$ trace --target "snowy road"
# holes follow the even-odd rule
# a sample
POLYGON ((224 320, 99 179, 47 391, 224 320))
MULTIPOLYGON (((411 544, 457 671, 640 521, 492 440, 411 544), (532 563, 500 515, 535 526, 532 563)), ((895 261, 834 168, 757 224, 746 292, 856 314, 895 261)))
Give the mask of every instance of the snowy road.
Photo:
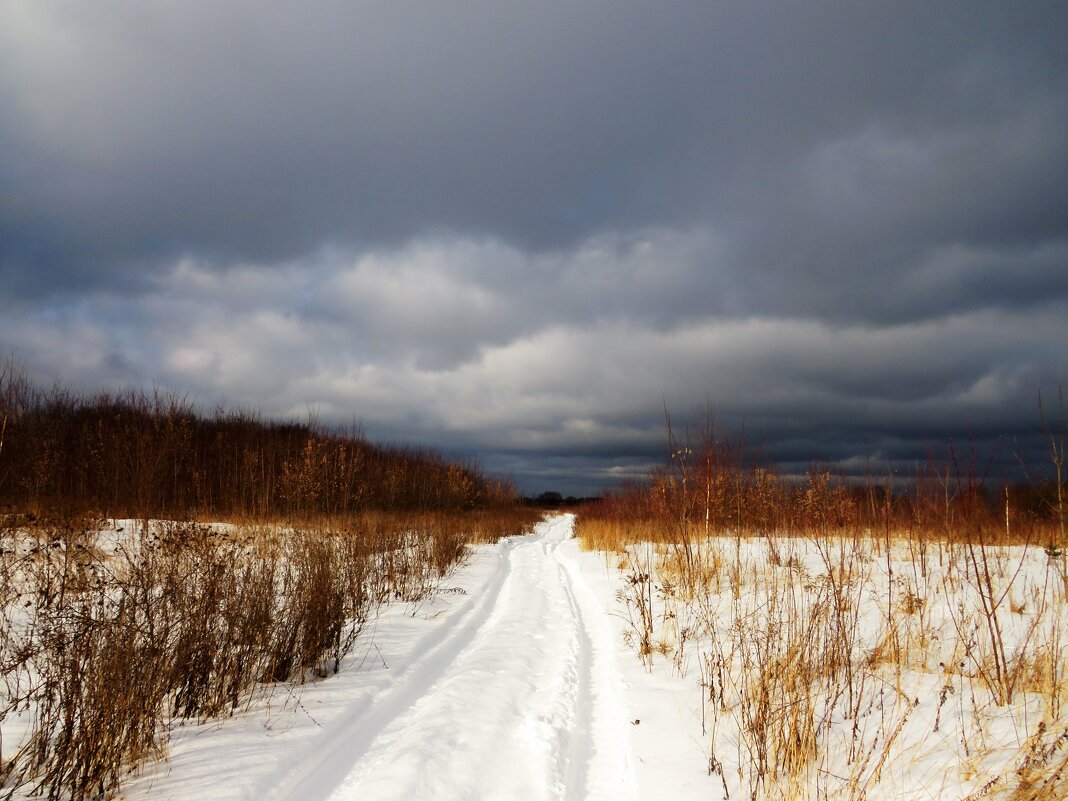
POLYGON ((486 799, 628 799, 636 796, 611 633, 603 611, 571 557, 573 516, 561 514, 539 525, 533 534, 501 541, 498 564, 481 597, 443 628, 402 675, 363 712, 346 720, 320 751, 286 776, 270 796, 275 801, 302 801, 486 799))

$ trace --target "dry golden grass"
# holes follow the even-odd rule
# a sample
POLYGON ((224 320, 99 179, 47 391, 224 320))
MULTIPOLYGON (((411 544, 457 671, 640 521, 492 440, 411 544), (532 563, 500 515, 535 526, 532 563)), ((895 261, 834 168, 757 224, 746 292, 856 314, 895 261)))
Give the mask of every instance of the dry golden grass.
POLYGON ((819 473, 804 487, 787 488, 766 471, 703 475, 699 460, 657 477, 649 487, 627 490, 581 511, 576 530, 586 548, 614 553, 609 564, 624 571, 619 597, 629 622, 629 639, 648 670, 660 659, 681 675, 696 665, 700 672, 702 728, 709 739, 709 772, 720 776, 724 791, 753 799, 864 799, 875 793, 888 798, 886 771, 901 772, 900 760, 927 759, 926 737, 957 743, 957 780, 972 783, 974 796, 1050 801, 1065 797, 1068 764, 1063 703, 1068 686, 1066 571, 1058 518, 1016 514, 1010 494, 1003 494, 1001 510, 972 501, 953 509, 953 523, 925 530, 912 502, 885 495, 867 504, 819 473), (992 771, 990 728, 1007 713, 1019 715, 1022 708, 1041 708, 1046 722, 1027 739, 1023 723, 1013 769, 992 771), (737 777, 725 765, 735 758, 737 777))
POLYGON ((0 530, 0 723, 20 712, 32 714, 32 732, 15 757, 0 766, 0 776, 10 788, 31 788, 51 798, 93 799, 113 793, 128 768, 166 752, 165 722, 175 718, 204 719, 232 714, 251 700, 254 688, 265 682, 316 680, 337 671, 377 606, 392 600, 419 601, 435 591, 444 576, 464 557, 468 543, 489 541, 530 528, 535 512, 519 508, 469 513, 367 514, 314 527, 273 526, 211 526, 195 523, 144 523, 100 541, 98 521, 74 518, 28 523, 25 517, 7 516, 0 530))
POLYGON ((268 420, 251 411, 219 409, 213 414, 200 413, 187 398, 158 392, 81 395, 57 386, 46 391, 34 386, 9 364, 0 363, 0 503, 12 509, 48 515, 61 508, 112 517, 140 517, 274 522, 319 517, 345 517, 370 510, 405 511, 464 511, 514 505, 518 496, 511 484, 488 476, 476 462, 449 459, 427 448, 398 447, 369 441, 356 426, 345 430, 320 425, 313 416, 303 423, 268 420))

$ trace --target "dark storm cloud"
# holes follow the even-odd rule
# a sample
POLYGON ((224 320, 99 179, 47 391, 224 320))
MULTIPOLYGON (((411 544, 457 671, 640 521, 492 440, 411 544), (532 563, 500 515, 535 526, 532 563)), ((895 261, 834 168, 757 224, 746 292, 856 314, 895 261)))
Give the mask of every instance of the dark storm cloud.
MULTIPOLYGON (((778 198, 781 212, 862 216, 861 225, 950 226, 971 240, 996 216, 1002 241, 1026 227, 1035 235, 1058 236, 1064 216, 1066 88, 1060 36, 1068 20, 1063 4, 1034 4, 978 9, 972 4, 712 4, 605 2, 582 3, 302 3, 192 2, 163 7, 131 2, 7 5, 3 29, 4 174, 16 173, 12 257, 47 258, 75 273, 189 251, 268 262, 292 258, 327 242, 400 241, 434 227, 493 234, 539 249, 576 241, 600 229, 720 219, 755 211, 759 238, 790 221, 768 217, 767 203, 778 198), (814 160, 819 187, 802 173, 814 160)), ((839 225, 856 232, 856 218, 839 225)))
POLYGON ((361 418, 378 434, 478 451, 542 489, 557 475, 583 491, 658 458, 664 402, 680 412, 711 401, 725 424, 747 427, 772 458, 794 466, 819 457, 855 467, 867 456, 902 463, 949 433, 1035 433, 1034 397, 1068 371, 1068 136, 1068 8, 1062 3, 706 3, 591 0, 583 3, 209 2, 152 5, 126 0, 53 4, 15 0, 0 9, 0 338, 39 373, 87 386, 158 383, 284 415, 314 407, 327 419, 361 418))

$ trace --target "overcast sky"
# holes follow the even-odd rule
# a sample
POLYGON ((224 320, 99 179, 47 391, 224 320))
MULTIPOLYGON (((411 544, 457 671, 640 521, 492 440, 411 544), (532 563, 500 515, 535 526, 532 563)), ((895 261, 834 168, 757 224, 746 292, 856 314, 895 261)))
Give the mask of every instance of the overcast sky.
POLYGON ((615 0, 423 0, 181 0, 6 0, 0 4, 0 345, 39 379, 88 388, 156 385, 277 415, 360 422, 372 436, 479 454, 489 468, 511 472, 525 491, 593 492, 662 458, 664 404, 680 419, 709 402, 722 424, 746 433, 789 471, 818 459, 854 471, 868 461, 905 470, 934 443, 973 432, 984 448, 997 433, 1036 459, 1037 395, 1068 379, 1068 8, 1065 2, 850 2, 615 0))

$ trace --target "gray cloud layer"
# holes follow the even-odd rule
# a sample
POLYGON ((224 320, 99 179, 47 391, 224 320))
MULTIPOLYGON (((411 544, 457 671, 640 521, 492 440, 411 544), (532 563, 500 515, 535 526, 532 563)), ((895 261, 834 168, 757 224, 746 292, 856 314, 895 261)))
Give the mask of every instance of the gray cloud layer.
POLYGON ((678 2, 414 3, 76 2, 57 5, 15 0, 0 7, 0 337, 39 373, 87 385, 155 382, 288 415, 316 407, 327 419, 361 418, 372 432, 480 452, 532 488, 590 489, 659 458, 663 401, 683 410, 710 400, 725 421, 746 424, 773 457, 794 466, 810 459, 908 461, 931 439, 972 429, 1034 438, 1036 389, 1065 375, 1068 301, 1068 9, 1063 4, 678 2))

